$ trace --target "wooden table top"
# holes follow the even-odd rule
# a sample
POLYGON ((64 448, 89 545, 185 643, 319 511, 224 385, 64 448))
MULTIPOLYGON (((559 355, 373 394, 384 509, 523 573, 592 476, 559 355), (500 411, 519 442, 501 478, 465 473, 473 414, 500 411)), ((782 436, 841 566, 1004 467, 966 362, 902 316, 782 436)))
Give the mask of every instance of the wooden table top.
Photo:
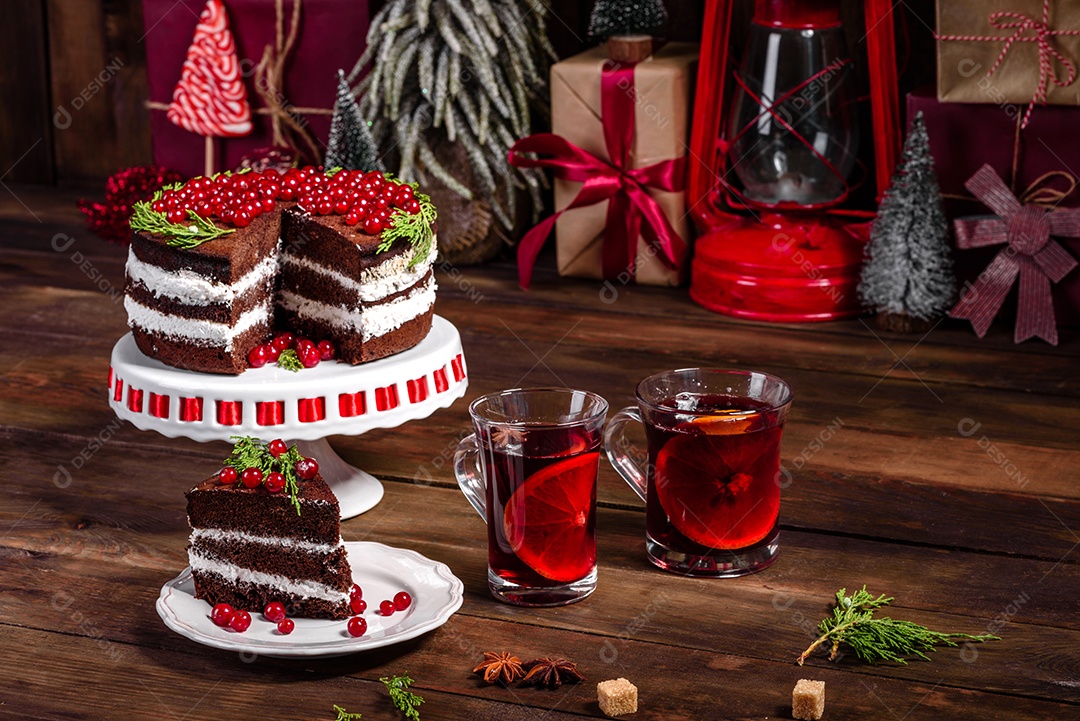
POLYGON ((437 311, 459 327, 470 372, 468 397, 431 417, 396 429, 330 439, 343 458, 383 479, 387 496, 375 509, 342 525, 345 540, 367 539, 410 548, 449 565, 465 586, 465 605, 443 627, 414 641, 351 657, 312 661, 254 660, 197 645, 165 628, 153 608, 161 585, 185 567, 188 529, 182 492, 217 469, 228 445, 168 439, 117 421, 105 401, 110 348, 127 330, 121 297, 125 251, 86 232, 70 191, 14 187, 0 197, 0 420, 3 502, 0 506, 0 616, 2 631, 0 715, 39 718, 334 719, 334 703, 371 720, 398 718, 378 678, 408 670, 423 698, 422 719, 557 719, 599 715, 594 682, 622 676, 639 686, 640 710, 632 719, 791 718, 791 689, 800 677, 827 682, 826 719, 1059 719, 1080 717, 1080 414, 1076 331, 1065 331, 1057 349, 1037 341, 1014 346, 1006 324, 979 341, 966 324, 945 322, 924 338, 883 334, 857 320, 817 325, 767 325, 724 318, 694 306, 683 290, 624 287, 602 298, 598 283, 540 274, 529 293, 517 289, 511 264, 440 271, 437 311), (454 484, 449 459, 467 425, 467 400, 486 392, 522 385, 566 385, 597 391, 616 408, 630 404, 635 381, 658 370, 699 365, 761 369, 788 380, 796 397, 785 431, 782 456, 794 479, 782 496, 782 551, 775 565, 756 575, 730 580, 689 579, 660 572, 644 560, 644 507, 605 462, 600 473, 598 524, 599 586, 593 597, 567 608, 532 610, 501 605, 486 592, 485 528, 454 484), (998 634, 1003 640, 964 649, 941 649, 929 663, 869 666, 816 656, 802 669, 794 663, 840 586, 895 596, 890 614, 942 630, 998 634), (560 656, 577 662, 589 681, 554 692, 487 686, 469 671, 486 650, 511 650, 521 657, 560 656))

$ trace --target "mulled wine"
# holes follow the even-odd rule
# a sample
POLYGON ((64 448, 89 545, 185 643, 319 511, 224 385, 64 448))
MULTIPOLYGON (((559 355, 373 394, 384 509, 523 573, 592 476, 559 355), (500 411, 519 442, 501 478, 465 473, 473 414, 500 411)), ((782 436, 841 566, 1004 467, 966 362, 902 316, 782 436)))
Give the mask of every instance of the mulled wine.
POLYGON ((614 416, 606 431, 605 446, 611 464, 646 503, 646 550, 650 561, 661 568, 682 574, 720 577, 741 575, 765 568, 775 559, 778 548, 778 520, 780 500, 780 439, 791 401, 791 390, 782 380, 763 373, 701 369, 686 369, 657 374, 642 381, 637 388, 638 407, 626 407, 614 416), (622 429, 632 420, 644 424, 649 460, 644 470, 630 453, 622 429))
POLYGON ((455 456, 455 471, 460 488, 487 524, 489 588, 497 598, 514 604, 538 606, 560 605, 582 599, 596 588, 596 484, 606 401, 592 393, 562 389, 518 390, 492 394, 478 399, 469 407, 476 432, 462 441, 455 456))
POLYGON ((583 579, 594 570, 596 561, 595 531, 596 483, 601 439, 598 430, 590 434, 583 428, 526 427, 519 429, 494 428, 490 438, 481 441, 487 483, 487 512, 489 563, 491 570, 502 579, 524 586, 541 587, 552 582, 571 583, 583 579))
POLYGON ((744 398, 712 394, 700 395, 685 394, 661 400, 660 406, 674 411, 645 426, 649 450, 646 532, 653 540, 674 551, 701 556, 715 551, 746 548, 767 538, 776 529, 780 499, 779 472, 781 428, 776 426, 766 403, 744 398), (689 416, 676 411, 692 407, 696 415, 689 416))

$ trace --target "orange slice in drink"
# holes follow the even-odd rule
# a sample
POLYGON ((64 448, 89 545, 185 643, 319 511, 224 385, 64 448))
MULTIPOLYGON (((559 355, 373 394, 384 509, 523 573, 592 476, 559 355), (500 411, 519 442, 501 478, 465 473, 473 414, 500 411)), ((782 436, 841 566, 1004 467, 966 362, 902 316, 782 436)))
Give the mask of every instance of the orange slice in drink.
POLYGON ((595 538, 590 534, 589 515, 594 504, 595 486, 599 455, 598 451, 560 459, 531 475, 509 498, 504 509, 503 523, 505 536, 512 550, 525 564, 544 577, 558 582, 571 582, 581 579, 591 570, 595 562, 595 538))
POLYGON ((763 539, 773 527, 778 514, 780 491, 772 476, 778 468, 779 428, 751 433, 721 434, 680 434, 668 440, 657 455, 653 481, 658 501, 675 528, 693 542, 714 549, 740 549, 763 539))

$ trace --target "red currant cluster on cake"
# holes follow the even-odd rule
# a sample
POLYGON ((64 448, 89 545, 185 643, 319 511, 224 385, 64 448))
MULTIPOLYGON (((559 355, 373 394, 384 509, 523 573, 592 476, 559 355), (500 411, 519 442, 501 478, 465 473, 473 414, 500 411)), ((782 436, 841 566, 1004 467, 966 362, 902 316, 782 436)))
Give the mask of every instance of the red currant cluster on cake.
MULTIPOLYGON (((243 633, 250 627, 252 620, 251 615, 248 611, 241 609, 235 609, 228 603, 219 603, 213 606, 210 616, 212 622, 217 626, 230 628, 236 632, 243 633)), ((266 620, 276 624, 279 632, 284 635, 290 635, 295 627, 294 621, 288 618, 285 606, 281 602, 273 601, 266 605, 263 611, 263 615, 266 620)))
MULTIPOLYGON (((238 482, 247 488, 256 488, 261 485, 265 485, 266 489, 272 493, 277 493, 283 491, 286 485, 286 479, 284 474, 278 471, 271 471, 264 474, 263 470, 256 466, 249 466, 240 470, 232 466, 225 466, 219 471, 218 480, 224 485, 232 485, 238 482)), ((317 475, 319 466, 315 458, 302 458, 294 463, 294 469, 296 476, 302 480, 311 480, 317 475)), ((270 441, 265 448, 274 459, 278 459, 289 452, 289 446, 281 438, 270 441)))
POLYGON ((295 335, 289 332, 280 332, 272 340, 254 347, 248 354, 247 359, 250 367, 257 368, 264 366, 268 363, 278 362, 281 354, 287 350, 293 350, 303 367, 308 368, 314 367, 322 361, 334 360, 337 350, 329 340, 323 340, 316 342, 295 335))
POLYGON ((164 190, 151 206, 153 210, 164 215, 170 223, 183 223, 188 220, 188 210, 205 219, 216 219, 226 224, 244 228, 262 214, 273 211, 277 201, 296 201, 299 208, 309 213, 344 215, 346 224, 353 226, 361 224, 365 233, 376 236, 389 226, 395 209, 406 214, 417 214, 422 210, 412 186, 394 181, 378 171, 341 170, 330 174, 319 168, 309 166, 301 169, 294 168, 281 173, 272 168, 260 172, 226 173, 213 177, 196 177, 181 186, 164 190))

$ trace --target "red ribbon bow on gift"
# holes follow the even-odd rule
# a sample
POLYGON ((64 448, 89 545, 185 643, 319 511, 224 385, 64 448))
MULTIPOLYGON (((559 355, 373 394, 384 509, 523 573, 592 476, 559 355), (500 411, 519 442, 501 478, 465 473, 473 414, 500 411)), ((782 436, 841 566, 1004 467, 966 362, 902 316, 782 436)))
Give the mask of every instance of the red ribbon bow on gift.
POLYGON ((536 258, 559 217, 564 212, 608 200, 602 267, 605 278, 615 278, 625 270, 633 277, 639 235, 643 236, 650 247, 669 268, 677 268, 686 244, 674 229, 659 205, 647 192, 646 188, 676 192, 684 189, 685 157, 662 161, 643 168, 628 169, 635 127, 635 106, 634 65, 618 65, 608 60, 604 65, 601 81, 601 119, 609 163, 555 134, 539 133, 517 141, 509 151, 509 163, 520 168, 540 167, 553 169, 556 178, 583 183, 583 187, 569 205, 543 221, 526 233, 518 248, 519 282, 522 288, 528 288, 536 258), (550 157, 526 158, 524 152, 550 157))
POLYGON ((1017 11, 1001 11, 992 13, 989 17, 990 26, 1000 29, 1015 29, 1014 33, 1008 37, 976 35, 937 35, 937 40, 951 40, 985 42, 1005 40, 1004 45, 995 63, 987 73, 986 78, 991 77, 999 67, 1015 42, 1037 42, 1039 57, 1039 81, 1021 124, 1021 128, 1026 128, 1035 104, 1046 104, 1050 81, 1061 88, 1072 84, 1076 78, 1076 66, 1051 44, 1053 36, 1063 35, 1074 36, 1080 35, 1080 29, 1070 29, 1056 30, 1049 27, 1050 0, 1043 0, 1043 9, 1041 21, 1017 11), (1063 79, 1058 77, 1053 64, 1054 59, 1067 71, 1067 77, 1063 79))
POLYGON ((1058 283, 1079 264, 1050 236, 1080 237, 1080 209, 1051 212, 1038 206, 1022 204, 990 165, 986 163, 965 183, 965 187, 999 217, 955 221, 957 247, 967 249, 1007 243, 950 312, 950 316, 970 320, 978 336, 983 338, 1019 274, 1019 304, 1014 339, 1016 343, 1038 336, 1055 346, 1058 340, 1051 295, 1051 283, 1058 283))

